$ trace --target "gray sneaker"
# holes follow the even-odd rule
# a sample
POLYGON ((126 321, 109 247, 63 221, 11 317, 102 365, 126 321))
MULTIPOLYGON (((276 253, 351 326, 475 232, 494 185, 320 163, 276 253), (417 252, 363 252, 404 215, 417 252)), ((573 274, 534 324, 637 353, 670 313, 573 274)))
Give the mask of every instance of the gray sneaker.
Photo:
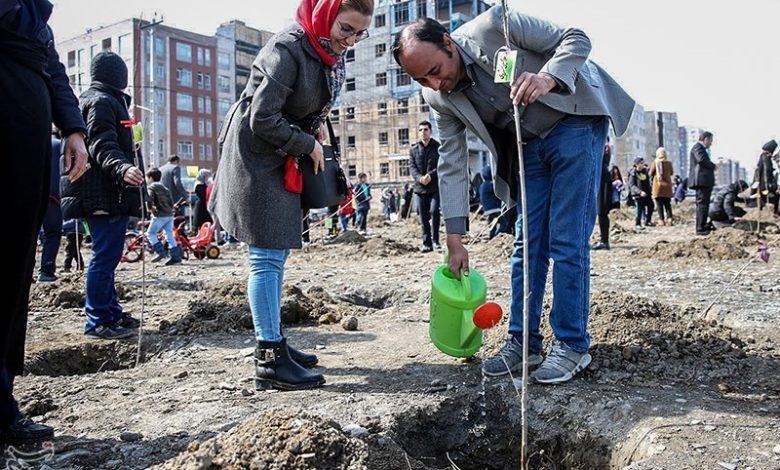
MULTIPOLYGON (((485 376, 501 376, 511 372, 522 371, 522 344, 516 340, 512 335, 507 339, 505 344, 497 354, 483 363, 482 371, 485 376)), ((529 353, 528 364, 530 368, 535 367, 542 363, 543 357, 539 354, 529 353)))
POLYGON ((531 374, 531 378, 539 383, 546 384, 564 383, 570 380, 578 373, 586 368, 590 363, 592 358, 588 352, 582 353, 577 352, 561 341, 555 340, 550 346, 547 356, 541 366, 531 374))

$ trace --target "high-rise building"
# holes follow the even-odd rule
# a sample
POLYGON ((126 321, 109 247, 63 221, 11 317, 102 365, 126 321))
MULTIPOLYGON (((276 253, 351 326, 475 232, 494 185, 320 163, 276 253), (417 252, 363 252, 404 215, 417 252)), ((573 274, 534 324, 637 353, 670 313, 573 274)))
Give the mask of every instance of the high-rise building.
MULTIPOLYGON (((489 7, 482 0, 417 0, 399 1, 379 2, 375 8, 369 36, 346 53, 346 81, 332 113, 332 120, 342 149, 343 163, 351 179, 361 172, 368 173, 372 182, 380 184, 399 184, 409 180, 409 154, 411 145, 419 139, 417 130, 419 121, 430 121, 434 127, 434 137, 438 134, 428 106, 422 98, 420 86, 394 62, 390 50, 394 39, 406 25, 421 17, 438 18, 455 27, 471 19, 489 7)), ((470 136, 470 165, 473 172, 479 170, 486 159, 487 149, 482 142, 470 136)))
POLYGON ((217 39, 161 24, 133 18, 89 31, 61 42, 56 46, 66 60, 66 68, 72 87, 78 96, 90 85, 89 70, 91 58, 102 50, 112 50, 124 58, 129 69, 129 85, 126 91, 132 98, 131 115, 143 124, 145 136, 141 149, 147 166, 161 166, 170 155, 177 154, 184 165, 215 170, 217 163, 217 87, 215 81, 217 74, 217 39))
POLYGON ((614 138, 613 164, 617 165, 620 169, 622 174, 626 176, 628 169, 633 165, 633 161, 636 156, 641 156, 647 159, 649 155, 647 147, 645 112, 643 107, 637 103, 634 108, 627 130, 622 136, 614 138))
POLYGON ((645 131, 647 150, 646 160, 649 161, 655 157, 655 152, 660 147, 666 148, 668 160, 672 162, 675 169, 675 173, 681 174, 680 168, 684 167, 679 154, 679 132, 677 116, 676 112, 667 112, 645 111, 645 131))

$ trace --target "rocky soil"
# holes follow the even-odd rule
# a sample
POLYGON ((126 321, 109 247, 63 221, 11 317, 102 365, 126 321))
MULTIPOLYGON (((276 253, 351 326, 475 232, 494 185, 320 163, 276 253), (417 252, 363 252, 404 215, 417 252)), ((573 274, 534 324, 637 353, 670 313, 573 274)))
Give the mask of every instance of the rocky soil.
MULTIPOLYGON (((148 266, 145 287, 140 264, 122 264, 117 272, 121 301, 134 316, 145 315, 142 341, 98 342, 83 339, 83 274, 63 274, 56 283, 33 285, 25 376, 18 378, 17 395, 26 413, 58 430, 52 447, 5 448, 6 465, 36 461, 27 468, 68 469, 507 469, 520 467, 520 408, 516 382, 509 377, 482 379, 479 363, 499 348, 506 334, 507 314, 500 325, 485 333, 483 349, 472 359, 455 359, 441 354, 427 337, 429 275, 442 260, 441 253, 419 254, 419 226, 412 220, 391 224, 372 218, 367 238, 351 231, 327 243, 322 228, 315 229, 313 243, 288 259, 282 316, 292 344, 318 353, 326 387, 307 392, 254 392, 252 380, 252 321, 246 301, 246 248, 226 245, 219 260, 191 260, 177 267, 148 266)), ((565 386, 529 386, 529 469, 780 469, 780 296, 778 221, 762 213, 762 235, 748 225, 718 231, 705 239, 693 236, 691 205, 676 206, 676 225, 635 233, 629 211, 613 212, 612 250, 592 253, 591 327, 593 364, 579 377, 565 386), (754 259, 760 239, 773 242, 769 264, 754 259)), ((470 238, 471 264, 487 278, 490 298, 509 310, 509 260, 514 246, 511 236, 470 238)), ((471 233, 477 235, 485 223, 476 219, 471 233)))

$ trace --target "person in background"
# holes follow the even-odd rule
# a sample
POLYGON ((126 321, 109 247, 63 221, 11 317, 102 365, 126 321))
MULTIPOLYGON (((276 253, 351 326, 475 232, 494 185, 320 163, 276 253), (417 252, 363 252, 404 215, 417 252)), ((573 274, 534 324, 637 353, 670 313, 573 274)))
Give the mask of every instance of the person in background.
POLYGON ((366 173, 360 173, 358 176, 358 183, 355 187, 354 191, 355 193, 356 211, 357 217, 356 224, 360 234, 365 235, 367 234, 367 228, 368 214, 370 210, 370 202, 372 198, 371 193, 370 186, 368 182, 366 173))
MULTIPOLYGON (((257 389, 299 390, 320 387, 326 382, 323 376, 308 369, 319 363, 316 355, 298 350, 290 346, 281 329, 281 309, 285 264, 291 249, 302 248, 301 198, 299 189, 285 184, 287 162, 299 158, 311 158, 315 173, 324 169, 325 120, 339 97, 346 75, 345 57, 347 50, 367 36, 373 13, 373 0, 300 0, 295 22, 272 36, 260 51, 253 64, 248 82, 238 101, 228 112, 221 158, 210 205, 226 230, 248 245, 249 270, 247 294, 255 329, 255 359, 254 382, 257 389)), ((317 267, 310 266, 310 276, 317 276, 317 267)))
POLYGON ((219 220, 215 213, 208 209, 210 200, 214 185, 214 179, 216 176, 215 174, 209 183, 206 188, 206 197, 207 209, 213 221, 214 235, 214 240, 217 245, 221 245, 224 243, 223 234, 219 220))
POLYGON ((385 220, 391 220, 391 214, 393 214, 396 212, 395 199, 395 194, 391 188, 385 188, 382 192, 380 200, 383 206, 383 213, 385 220))
POLYGON ((351 216, 355 210, 352 204, 353 199, 353 195, 352 186, 348 184, 347 187, 347 193, 344 200, 340 204, 338 210, 339 217, 340 227, 341 232, 347 232, 349 224, 349 220, 351 216))
POLYGON ((60 177, 59 162, 61 147, 59 133, 55 130, 52 135, 51 142, 51 169, 49 201, 41 228, 41 235, 42 251, 38 278, 38 282, 52 282, 57 280, 56 273, 56 259, 59 249, 62 236, 63 217, 60 202, 60 186, 59 181, 60 177))
POLYGON ((403 195, 401 201, 400 208, 401 206, 400 214, 401 219, 407 219, 411 211, 412 200, 414 193, 413 191, 414 185, 407 182, 404 184, 404 188, 403 195))
POLYGON ((650 169, 649 175, 652 181, 652 195, 658 207, 658 218, 661 225, 673 226, 673 218, 671 200, 673 193, 672 177, 674 170, 672 162, 668 161, 665 147, 659 147, 656 152, 656 158, 650 169))
POLYGON ((124 92, 128 85, 128 70, 123 58, 113 52, 106 51, 96 54, 90 66, 91 85, 80 97, 82 115, 88 127, 87 142, 93 164, 78 185, 69 184, 65 178, 61 179, 63 212, 66 218, 86 218, 92 239, 92 254, 86 276, 85 312, 87 319, 84 331, 88 338, 112 340, 132 337, 141 323, 123 311, 115 286, 115 272, 123 253, 129 216, 141 217, 141 186, 144 182, 143 161, 135 152, 132 131, 125 123, 131 119, 128 108, 132 98, 124 92))
POLYGON ((81 252, 82 244, 87 235, 85 231, 83 221, 71 218, 64 221, 63 226, 63 234, 67 240, 65 251, 65 256, 63 266, 63 272, 71 272, 74 259, 76 262, 76 271, 84 271, 84 260, 81 252))
POLYGON ((175 215, 183 215, 184 211, 184 205, 189 203, 190 198, 188 193, 184 187, 181 178, 181 172, 180 159, 177 155, 173 155, 168 159, 168 163, 159 168, 162 174, 161 183, 169 190, 175 204, 179 203, 179 201, 184 200, 186 204, 180 204, 175 210, 175 215))
POLYGON ((495 220, 501 215, 502 205, 501 200, 495 195, 493 186, 492 173, 489 165, 484 165, 481 170, 483 181, 479 188, 480 200, 483 212, 487 219, 488 226, 492 226, 489 235, 490 239, 494 238, 500 231, 500 221, 495 220))
POLYGON ((674 198, 675 204, 679 204, 685 199, 687 190, 686 180, 675 174, 673 178, 674 188, 674 198))
POLYGON ((168 254, 162 242, 158 240, 157 233, 163 230, 170 252, 170 258, 165 264, 166 266, 182 263, 182 248, 178 245, 173 232, 174 216, 174 204, 170 192, 161 182, 161 171, 156 168, 152 168, 146 173, 147 183, 148 202, 151 218, 146 235, 149 241, 153 243, 153 247, 157 255, 151 262, 158 262, 165 258, 168 254))
POLYGON ((643 220, 645 228, 655 226, 652 222, 652 216, 654 209, 654 205, 651 196, 651 184, 648 172, 645 166, 643 157, 635 157, 633 166, 630 170, 628 180, 629 189, 635 202, 635 227, 641 230, 643 220))
POLYGON ((773 139, 763 145, 754 176, 754 182, 758 182, 758 191, 760 195, 759 204, 759 209, 763 209, 767 202, 772 202, 774 205, 774 212, 778 213, 778 188, 777 179, 774 172, 772 157, 778 146, 777 142, 773 139))
POLYGON ((439 239, 440 217, 440 201, 437 169, 440 143, 432 137, 431 122, 423 121, 418 124, 418 133, 421 139, 411 147, 409 163, 410 172, 414 180, 414 191, 417 197, 417 204, 422 230, 423 252, 429 252, 441 248, 439 239))
POLYGON ((609 235, 610 225, 609 212, 613 209, 620 209, 620 198, 623 185, 622 176, 617 166, 613 166, 609 171, 609 165, 611 158, 611 148, 608 141, 605 145, 602 161, 602 173, 597 202, 597 213, 600 237, 600 241, 592 246, 592 250, 610 250, 609 235))
POLYGON ((716 165, 711 161, 709 150, 713 142, 713 133, 706 131, 700 135, 699 140, 692 148, 690 152, 688 186, 696 191, 696 235, 705 236, 709 234, 711 230, 710 226, 707 222, 711 195, 715 182, 715 176, 714 172, 716 165))
MULTIPOLYGON (((729 226, 740 220, 747 212, 740 207, 736 206, 736 202, 749 203, 751 198, 739 196, 741 193, 749 189, 749 185, 744 180, 740 180, 721 189, 716 195, 709 207, 709 216, 715 226, 729 226)), ((756 194, 752 197, 756 199, 760 196, 756 194)))
POLYGON ((194 204, 193 211, 194 226, 192 229, 193 234, 197 234, 199 231, 201 226, 206 222, 213 223, 212 217, 208 211, 207 204, 207 190, 211 177, 211 172, 206 169, 201 169, 198 174, 194 188, 194 192, 197 199, 194 204))

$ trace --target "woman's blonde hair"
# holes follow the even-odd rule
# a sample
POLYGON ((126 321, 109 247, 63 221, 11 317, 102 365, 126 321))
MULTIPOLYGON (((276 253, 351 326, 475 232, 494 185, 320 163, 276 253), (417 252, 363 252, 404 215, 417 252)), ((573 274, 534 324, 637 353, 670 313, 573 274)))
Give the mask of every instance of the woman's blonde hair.
POLYGON ((339 11, 343 11, 354 10, 361 14, 365 16, 372 16, 374 9, 374 0, 343 0, 339 11))
POLYGON ((659 147, 656 152, 656 159, 662 160, 666 160, 667 158, 667 153, 665 148, 663 147, 659 147))

